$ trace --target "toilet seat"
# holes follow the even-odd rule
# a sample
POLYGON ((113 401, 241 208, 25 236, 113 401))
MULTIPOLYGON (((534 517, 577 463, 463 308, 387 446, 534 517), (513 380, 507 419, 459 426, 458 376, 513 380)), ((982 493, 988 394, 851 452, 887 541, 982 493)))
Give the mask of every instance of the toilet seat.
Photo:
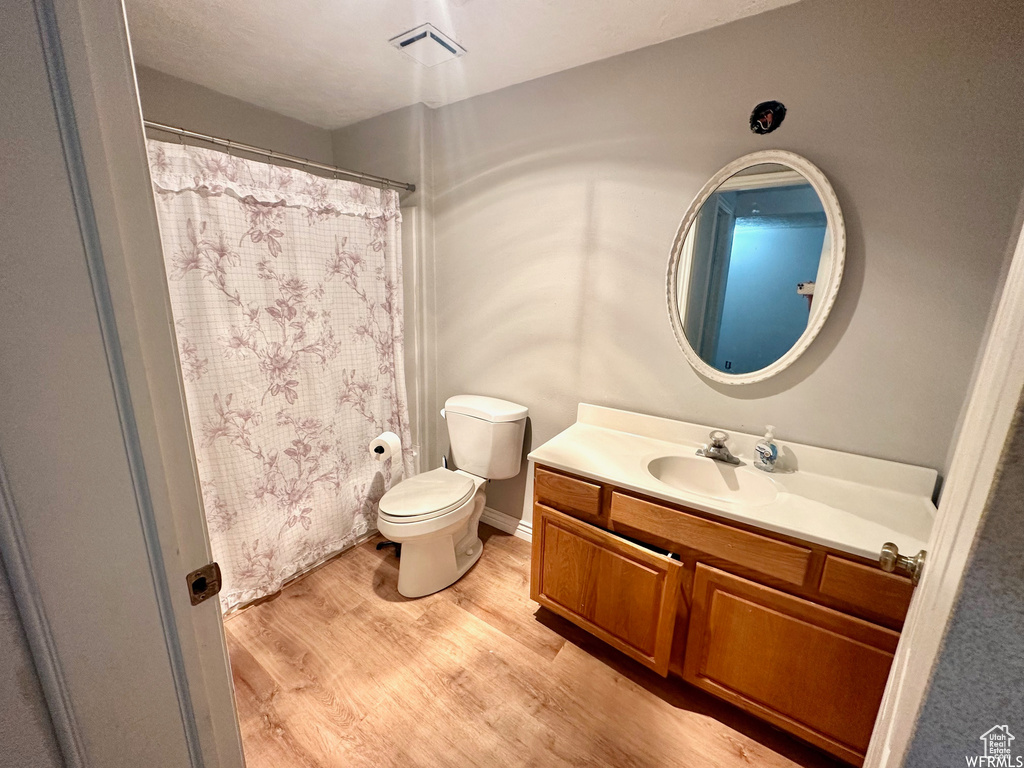
POLYGON ((401 482, 384 494, 379 503, 379 513, 394 523, 411 523, 439 517, 460 507, 473 496, 477 486, 469 476, 443 468, 439 468, 415 476, 401 482))

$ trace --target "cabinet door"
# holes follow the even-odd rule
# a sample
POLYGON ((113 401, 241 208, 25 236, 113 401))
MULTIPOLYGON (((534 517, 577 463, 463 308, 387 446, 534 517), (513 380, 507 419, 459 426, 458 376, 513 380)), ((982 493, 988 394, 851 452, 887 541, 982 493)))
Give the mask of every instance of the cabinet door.
POLYGON ((687 647, 682 676, 689 682, 754 713, 857 766, 862 763, 900 635, 896 632, 700 564, 696 568, 687 647))
POLYGON ((545 607, 573 622, 662 675, 667 675, 681 576, 681 563, 537 503, 534 518, 531 597, 545 607))

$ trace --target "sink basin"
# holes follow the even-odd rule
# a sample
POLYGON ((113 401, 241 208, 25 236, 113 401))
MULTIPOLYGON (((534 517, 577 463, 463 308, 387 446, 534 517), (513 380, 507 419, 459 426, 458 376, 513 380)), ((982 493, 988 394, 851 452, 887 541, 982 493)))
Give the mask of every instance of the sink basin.
POLYGON ((760 506, 773 502, 779 494, 776 485, 767 475, 747 467, 731 465, 703 457, 670 455, 653 458, 647 465, 648 472, 656 479, 678 490, 726 502, 760 506))

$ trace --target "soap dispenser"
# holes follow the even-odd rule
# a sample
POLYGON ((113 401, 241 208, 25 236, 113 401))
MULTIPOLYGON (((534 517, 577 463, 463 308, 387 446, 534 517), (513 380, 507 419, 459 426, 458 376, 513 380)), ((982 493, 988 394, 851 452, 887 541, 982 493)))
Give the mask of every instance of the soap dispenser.
POLYGON ((771 425, 767 425, 765 434, 763 440, 757 443, 755 447, 756 456, 754 464, 758 469, 767 472, 774 472, 778 454, 778 448, 774 440, 774 427, 771 425))

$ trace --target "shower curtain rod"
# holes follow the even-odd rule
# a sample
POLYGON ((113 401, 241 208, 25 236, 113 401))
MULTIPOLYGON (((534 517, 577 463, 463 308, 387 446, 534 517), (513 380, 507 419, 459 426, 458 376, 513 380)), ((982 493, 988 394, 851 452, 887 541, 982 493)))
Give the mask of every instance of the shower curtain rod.
POLYGON ((413 193, 416 188, 415 184, 396 181, 374 175, 348 170, 287 154, 261 148, 250 145, 163 124, 148 120, 143 120, 145 127, 152 129, 207 142, 233 150, 237 150, 260 155, 273 159, 286 161, 307 167, 320 169, 352 180, 369 182, 384 188, 403 189, 413 193))

